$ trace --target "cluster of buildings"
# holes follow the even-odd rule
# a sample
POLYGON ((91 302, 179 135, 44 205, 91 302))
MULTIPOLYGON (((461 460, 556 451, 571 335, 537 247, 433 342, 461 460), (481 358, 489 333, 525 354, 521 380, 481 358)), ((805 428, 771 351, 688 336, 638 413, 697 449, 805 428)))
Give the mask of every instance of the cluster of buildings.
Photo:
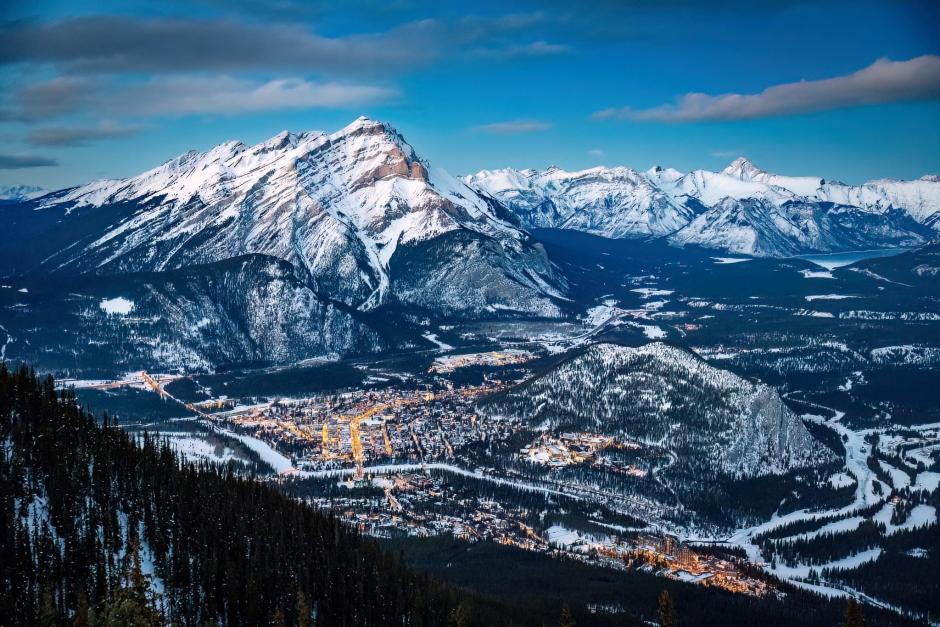
POLYGON ((530 361, 535 357, 527 351, 516 349, 504 349, 499 351, 494 351, 442 356, 435 359, 428 372, 442 374, 452 372, 460 368, 471 366, 504 366, 520 364, 530 361))
POLYGON ((556 436, 549 433, 542 434, 536 441, 520 449, 520 456, 528 462, 553 468, 557 468, 588 463, 595 467, 611 472, 642 478, 648 474, 648 470, 633 464, 615 461, 610 458, 597 455, 602 451, 609 449, 626 450, 638 450, 642 448, 638 443, 617 439, 611 436, 581 432, 568 432, 556 436))
POLYGON ((608 448, 614 444, 614 437, 587 433, 564 433, 558 436, 546 433, 540 436, 536 441, 523 447, 520 451, 520 455, 529 462, 550 467, 561 467, 580 464, 592 459, 598 451, 608 448))
POLYGON ((471 442, 507 438, 512 432, 512 426, 505 422, 481 423, 475 414, 474 405, 480 397, 500 389, 503 383, 486 381, 482 385, 443 389, 439 391, 386 389, 375 391, 365 390, 293 400, 283 400, 242 410, 213 415, 213 420, 223 420, 229 428, 260 438, 284 455, 292 458, 299 467, 312 471, 379 463, 445 460, 454 456, 454 450, 471 442))
MULTIPOLYGON (((751 594, 764 594, 766 584, 748 577, 734 563, 695 552, 672 537, 641 536, 633 538, 608 535, 602 539, 563 533, 567 541, 559 541, 556 528, 545 528, 539 512, 526 509, 525 500, 512 497, 489 498, 471 481, 460 481, 443 470, 389 471, 374 477, 363 467, 393 464, 410 465, 451 460, 468 444, 509 441, 523 425, 503 420, 480 420, 474 409, 479 398, 503 388, 501 381, 484 381, 482 385, 434 390, 359 390, 347 393, 279 401, 212 414, 212 420, 223 421, 229 428, 261 439, 292 460, 293 465, 309 471, 357 467, 356 477, 338 482, 358 489, 345 494, 309 498, 312 505, 332 510, 364 533, 380 537, 449 535, 467 541, 489 541, 555 556, 563 555, 614 568, 642 568, 660 575, 751 594)), ((519 451, 522 459, 553 468, 587 463, 604 470, 643 476, 646 471, 624 461, 652 451, 637 443, 595 433, 569 432, 558 434, 546 433, 519 451)), ((579 498, 611 498, 585 486, 563 485, 546 476, 541 483, 579 498)), ((497 479, 504 484, 512 480, 512 471, 497 479)), ((642 506, 631 501, 623 506, 642 506)))

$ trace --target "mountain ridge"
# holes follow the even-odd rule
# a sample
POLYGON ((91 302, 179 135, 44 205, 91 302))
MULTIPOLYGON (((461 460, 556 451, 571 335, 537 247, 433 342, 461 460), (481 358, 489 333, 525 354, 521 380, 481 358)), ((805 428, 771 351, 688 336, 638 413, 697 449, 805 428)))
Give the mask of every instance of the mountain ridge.
MULTIPOLYGON (((50 194, 26 204, 14 224, 46 219, 51 224, 23 238, 42 252, 33 251, 33 272, 114 274, 175 269, 253 253, 265 254, 290 262, 306 273, 314 290, 366 311, 396 300, 434 309, 436 295, 407 290, 396 292, 391 260, 399 249, 428 247, 443 234, 458 232, 477 244, 459 250, 480 255, 460 258, 462 270, 453 268, 456 259, 436 258, 436 267, 423 269, 428 276, 448 276, 454 290, 475 293, 473 313, 501 309, 533 315, 558 316, 557 300, 564 298, 565 285, 543 252, 500 206, 419 157, 402 136, 389 125, 361 117, 335 133, 281 133, 252 147, 230 140, 203 153, 190 151, 132 178, 99 181, 50 194), (77 236, 52 249, 43 241, 64 224, 77 236), (491 284, 483 287, 474 282, 473 268, 490 276, 491 284)), ((447 309, 460 311, 459 303, 450 298, 447 309)))
POLYGON ((570 172, 554 167, 544 170, 486 170, 464 177, 465 183, 497 198, 519 214, 525 227, 569 228, 613 238, 667 237, 675 244, 694 243, 735 253, 779 257, 812 252, 833 252, 865 247, 917 246, 930 239, 940 226, 940 178, 928 175, 914 181, 871 180, 857 187, 813 176, 794 177, 768 173, 741 156, 719 172, 696 170, 686 173, 657 165, 642 173, 630 168, 602 166, 570 172), (585 179, 617 181, 614 185, 583 185, 585 179), (842 225, 839 229, 830 228, 833 221, 842 225), (729 221, 729 209, 738 217, 729 221), (753 207, 765 208, 756 214, 753 207), (806 211, 815 214, 807 220, 806 211))

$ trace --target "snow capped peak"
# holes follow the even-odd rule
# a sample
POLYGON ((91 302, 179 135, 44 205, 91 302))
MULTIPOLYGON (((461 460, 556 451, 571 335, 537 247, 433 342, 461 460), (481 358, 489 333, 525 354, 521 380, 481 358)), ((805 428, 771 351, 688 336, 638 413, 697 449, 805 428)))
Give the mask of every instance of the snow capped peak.
POLYGON ((360 116, 355 120, 332 135, 331 138, 337 138, 354 134, 366 131, 371 131, 388 132, 398 136, 398 132, 385 123, 377 121, 365 116, 360 116))
POLYGON ((530 227, 546 227, 582 230, 611 237, 646 237, 664 235, 677 229, 689 220, 689 211, 669 197, 646 176, 629 167, 597 167, 570 172, 552 165, 544 171, 507 169, 481 172, 465 178, 467 184, 498 199, 519 215, 524 225, 530 227))
POLYGON ((693 243, 729 251, 772 256, 800 254, 804 252, 915 245, 923 241, 925 228, 940 229, 940 179, 929 175, 915 181, 878 180, 854 187, 813 176, 783 176, 763 171, 743 156, 718 173, 699 169, 686 174, 658 165, 641 174, 628 167, 598 167, 570 173, 553 166, 547 170, 485 170, 464 180, 468 184, 496 198, 518 214, 526 227, 575 229, 612 238, 668 236, 675 244, 693 243))
POLYGON ((289 147, 292 148, 297 146, 298 136, 286 130, 284 130, 276 135, 256 146, 256 150, 260 149, 265 151, 285 149, 289 147))
MULTIPOLYGON (((535 307, 543 314, 555 311, 545 296, 557 297, 552 270, 540 252, 528 246, 526 235, 497 212, 491 202, 443 170, 424 162, 398 132, 388 125, 362 117, 335 133, 284 131, 252 147, 234 141, 221 144, 206 152, 189 151, 141 175, 119 180, 99 181, 54 195, 43 201, 42 209, 94 207, 126 202, 143 210, 131 210, 84 246, 47 261, 52 268, 98 269, 107 266, 146 271, 157 271, 222 260, 244 254, 265 254, 290 262, 315 279, 318 289, 335 299, 370 310, 392 297, 391 259, 400 246, 418 246, 451 232, 464 233, 453 241, 486 242, 486 252, 468 256, 485 265, 484 255, 523 255, 519 269, 507 260, 505 278, 533 298, 501 303, 519 311, 535 307)), ((480 293, 473 306, 484 308, 491 298, 480 293)), ((456 295, 454 309, 462 307, 456 295)))
POLYGON ((673 168, 667 168, 660 165, 656 165, 648 170, 644 174, 655 183, 670 183, 675 181, 683 176, 683 173, 673 168))
POLYGON ((933 183, 940 183, 940 175, 934 174, 928 174, 921 177, 917 180, 933 183))
POLYGON ((745 157, 741 156, 730 163, 721 173, 745 180, 750 180, 765 173, 745 157))
POLYGON ((38 186, 26 185, 13 185, 9 186, 0 186, 0 200, 19 201, 27 200, 38 197, 46 193, 44 189, 38 186))

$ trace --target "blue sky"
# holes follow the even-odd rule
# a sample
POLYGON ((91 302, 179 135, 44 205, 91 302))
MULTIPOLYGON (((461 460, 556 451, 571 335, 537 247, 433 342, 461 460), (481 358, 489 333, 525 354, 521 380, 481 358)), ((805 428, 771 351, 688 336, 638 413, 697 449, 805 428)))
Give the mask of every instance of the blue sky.
POLYGON ((0 184, 36 184, 50 189, 140 172, 190 148, 205 149, 231 138, 254 144, 283 130, 337 130, 362 113, 395 125, 424 158, 457 174, 504 166, 585 168, 598 164, 718 169, 743 154, 767 170, 790 174, 816 174, 853 183, 876 177, 914 178, 940 170, 940 4, 932 1, 782 2, 665 0, 661 2, 602 1, 583 6, 567 2, 468 3, 354 0, 344 3, 290 0, 205 0, 190 2, 55 0, 4 7, 0 28, 0 184))

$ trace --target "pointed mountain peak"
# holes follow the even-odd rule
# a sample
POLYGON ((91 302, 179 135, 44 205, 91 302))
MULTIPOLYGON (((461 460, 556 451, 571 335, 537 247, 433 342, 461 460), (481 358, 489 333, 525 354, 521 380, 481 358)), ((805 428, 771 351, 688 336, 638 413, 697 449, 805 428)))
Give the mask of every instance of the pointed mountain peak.
POLYGON ((745 157, 741 156, 730 163, 721 173, 746 180, 748 180, 764 172, 745 157))
POLYGON ((380 129, 384 131, 396 132, 390 126, 382 122, 370 118, 366 116, 359 116, 358 118, 332 135, 336 138, 380 129))
POLYGON ((297 136, 286 130, 283 131, 263 142, 259 147, 265 151, 281 149, 289 147, 295 147, 297 143, 297 136))

